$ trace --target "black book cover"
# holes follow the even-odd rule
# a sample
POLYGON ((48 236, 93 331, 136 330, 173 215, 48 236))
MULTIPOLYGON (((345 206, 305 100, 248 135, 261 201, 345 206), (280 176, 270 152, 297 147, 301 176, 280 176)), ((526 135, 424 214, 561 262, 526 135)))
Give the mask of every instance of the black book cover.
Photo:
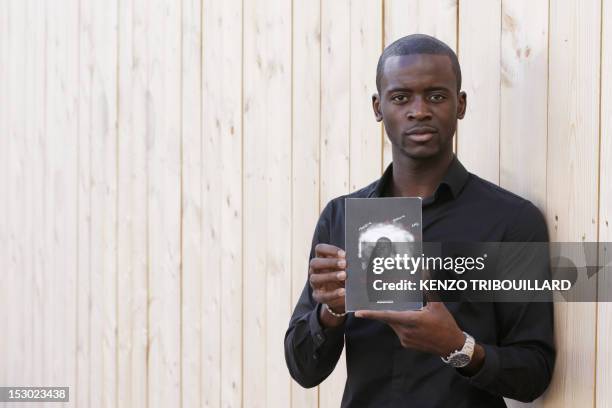
POLYGON ((423 305, 423 296, 419 288, 422 270, 414 268, 410 258, 420 257, 422 253, 422 202, 421 198, 403 197, 392 198, 346 198, 345 246, 347 265, 346 296, 346 310, 351 312, 359 310, 411 310, 420 309, 423 305))

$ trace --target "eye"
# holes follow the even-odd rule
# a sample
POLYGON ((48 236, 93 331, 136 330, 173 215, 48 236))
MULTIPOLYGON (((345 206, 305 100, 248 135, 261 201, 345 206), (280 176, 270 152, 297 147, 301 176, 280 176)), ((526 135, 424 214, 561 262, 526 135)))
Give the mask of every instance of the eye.
POLYGON ((399 94, 397 95, 395 95, 391 98, 393 102, 402 103, 406 102, 408 99, 407 95, 399 94))
POLYGON ((438 93, 437 94, 433 94, 429 96, 429 98, 432 102, 437 103, 444 101, 446 98, 446 96, 442 94, 438 93))

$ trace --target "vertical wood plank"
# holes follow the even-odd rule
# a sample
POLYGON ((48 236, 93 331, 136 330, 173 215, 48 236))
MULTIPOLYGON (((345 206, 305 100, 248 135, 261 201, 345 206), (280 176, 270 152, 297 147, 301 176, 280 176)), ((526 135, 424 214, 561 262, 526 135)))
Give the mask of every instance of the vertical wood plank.
MULTIPOLYGON (((385 46, 406 35, 417 33, 427 34, 436 37, 450 46, 453 50, 457 51, 457 20, 458 0, 441 0, 437 1, 423 0, 384 0, 384 42, 385 46)), ((383 170, 392 160, 391 145, 385 134, 383 145, 383 170)))
POLYGON ((547 116, 548 98, 548 1, 521 1, 503 1, 502 8, 500 122, 500 185, 534 202, 542 211, 546 209, 547 122, 541 119, 547 116))
POLYGON ((322 209, 330 200, 339 195, 347 193, 349 189, 350 123, 350 96, 350 0, 338 1, 323 0, 321 4, 322 45, 321 64, 321 157, 320 173, 321 175, 320 206, 322 209))
POLYGON ((290 403, 290 383, 284 358, 282 342, 291 306, 291 282, 289 270, 291 263, 291 104, 291 25, 291 3, 279 0, 270 0, 259 2, 244 2, 244 121, 245 221, 244 228, 245 253, 244 320, 244 405, 255 407, 287 407, 290 403))
POLYGON ((94 62, 90 53, 92 45, 92 19, 89 4, 85 4, 79 15, 79 100, 78 113, 79 117, 78 155, 78 240, 78 244, 77 339, 77 356, 76 375, 77 386, 74 392, 74 397, 78 405, 101 406, 103 389, 101 355, 102 351, 101 336, 100 295, 96 289, 100 287, 100 272, 99 265, 95 266, 98 272, 96 285, 92 291, 92 248, 92 212, 92 132, 96 131, 91 113, 95 108, 92 103, 92 75, 94 62), (92 388, 91 382, 101 385, 92 388))
MULTIPOLYGON (((568 1, 562 2, 550 2, 550 54, 549 87, 547 189, 547 217, 552 241, 597 241, 597 211, 599 104, 600 32, 600 1, 568 1)), ((553 381, 544 399, 544 406, 550 407, 567 406, 592 406, 594 402, 595 368, 596 323, 595 318, 597 305, 593 303, 557 303, 555 320, 558 352, 553 381)), ((595 290, 595 280, 588 282, 595 290)))
POLYGON ((415 33, 427 34, 435 37, 448 44, 451 48, 456 49, 457 43, 457 0, 441 0, 437 1, 419 0, 411 0, 407 1, 399 0, 385 0, 385 46, 403 36, 415 33))
MULTIPOLYGON (((320 1, 308 2, 293 0, 293 35, 292 82, 293 86, 292 101, 292 225, 291 249, 292 291, 291 306, 295 305, 307 280, 308 260, 313 230, 319 215, 319 181, 320 117, 321 78, 320 73, 321 49, 320 1)), ((305 389, 292 380, 291 385, 291 406, 295 408, 318 407, 318 388, 305 389)))
POLYGON ((7 45, 8 59, 4 62, 7 66, 7 103, 3 108, 7 110, 6 131, 2 137, 7 139, 7 159, 8 167, 5 176, 7 180, 7 217, 5 227, 8 235, 6 264, 4 270, 8 290, 2 303, 6 302, 2 316, 5 320, 7 336, 4 354, 4 370, 6 370, 6 381, 12 384, 16 382, 26 381, 26 371, 22 360, 25 352, 24 325, 19 322, 24 322, 25 302, 23 294, 27 278, 25 244, 25 226, 26 221, 23 207, 26 199, 25 183, 27 178, 26 172, 24 135, 25 129, 25 96, 23 90, 26 82, 25 73, 25 53, 21 51, 25 48, 25 29, 26 11, 22 2, 10 0, 7 4, 7 45))
POLYGON ((45 3, 47 20, 46 46, 47 50, 46 83, 46 114, 44 199, 45 203, 43 232, 45 237, 43 276, 44 306, 43 381, 48 384, 64 384, 74 389, 75 382, 76 334, 76 257, 77 208, 77 128, 78 72, 78 3, 74 0, 64 0, 57 4, 45 3))
MULTIPOLYGON (((322 208, 333 198, 349 192, 350 174, 351 86, 351 3, 347 0, 343 1, 323 0, 321 4, 321 38, 322 42, 321 63, 321 99, 320 198, 320 208, 322 208)), ((323 408, 339 406, 347 375, 344 350, 333 372, 319 387, 319 406, 323 408)))
MULTIPOLYGON (((503 187, 530 200, 545 213, 546 206, 547 121, 541 119, 547 117, 548 99, 548 1, 502 1, 501 67, 499 165, 499 183, 503 187)), ((513 407, 521 407, 528 405, 507 399, 506 403, 513 407)), ((460 152, 466 136, 464 131, 459 148, 460 152)))
POLYGON ((139 408, 148 407, 148 339, 149 335, 148 314, 148 265, 149 241, 148 230, 149 208, 147 199, 148 187, 147 133, 151 124, 150 93, 148 89, 149 67, 146 63, 148 52, 147 27, 148 20, 146 2, 128 1, 119 8, 118 77, 119 110, 118 115, 118 304, 118 408, 139 408))
MULTIPOLYGON (((8 2, 2 2, 0 5, 0 102, 1 106, 7 106, 8 96, 8 63, 9 59, 8 34, 8 27, 9 15, 8 2)), ((8 268, 9 250, 8 252, 9 238, 8 223, 9 218, 8 205, 8 200, 0 200, 0 261, 3 267, 8 268)), ((9 165, 8 161, 9 137, 0 137, 0 193, 4 197, 8 197, 9 191, 9 165)), ((6 321, 8 321, 8 293, 7 285, 1 285, 0 290, 1 301, 0 316, 6 321)), ((8 130, 7 120, 8 118, 8 109, 0 109, 0 134, 6 135, 8 130)), ((0 347, 4 350, 8 350, 8 342, 9 338, 6 336, 0 336, 0 347)), ((8 383, 8 370, 4 368, 0 370, 0 380, 4 383, 8 383)))
MULTIPOLYGON (((20 87, 24 104, 22 108, 23 132, 20 138, 22 142, 23 180, 23 196, 20 211, 23 215, 21 230, 23 266, 20 274, 23 285, 21 289, 21 318, 19 334, 20 349, 20 365, 23 376, 29 383, 33 382, 35 367, 35 362, 32 358, 32 347, 34 342, 29 324, 22 323, 33 320, 34 276, 33 236, 37 225, 33 223, 34 202, 38 201, 37 192, 31 188, 35 183, 35 173, 30 158, 36 147, 35 143, 37 111, 35 104, 30 105, 33 95, 37 92, 32 87, 41 83, 37 75, 37 68, 33 63, 36 58, 34 54, 36 48, 37 30, 33 30, 31 34, 26 32, 22 36, 24 47, 22 52, 24 60, 22 71, 24 80, 20 87)), ((27 1, 21 2, 24 18, 23 23, 24 27, 32 27, 28 25, 36 21, 36 17, 27 1)))
MULTIPOLYGON (((608 73, 612 70, 612 44, 610 37, 612 26, 612 5, 609 0, 602 0, 602 38, 601 87, 601 117, 599 161, 599 199, 598 242, 612 242, 612 82, 608 73)), ((599 294, 597 308, 597 357, 595 406, 602 407, 609 405, 612 395, 612 347, 609 342, 612 337, 612 303, 603 301, 610 299, 612 292, 612 277, 607 273, 599 273, 597 277, 599 294)), ((599 264, 610 268, 612 264, 612 255, 609 251, 599 253, 599 264)))
POLYGON ((381 126, 375 119, 371 100, 372 94, 376 93, 376 68, 378 59, 382 51, 383 32, 382 19, 382 0, 350 0, 350 7, 350 100, 350 150, 349 167, 350 191, 354 191, 369 184, 381 175, 382 158, 382 146, 380 142, 381 126))
POLYGON ((468 103, 465 119, 458 122, 458 132, 462 140, 456 139, 457 155, 467 169, 481 177, 496 184, 499 182, 500 97, 501 0, 477 0, 460 3, 459 12, 459 24, 458 53, 462 71, 462 88, 466 91, 468 103))
POLYGON ((142 5, 148 12, 147 36, 148 46, 147 58, 143 61, 148 69, 147 105, 146 109, 147 125, 146 131, 148 171, 148 204, 149 212, 148 225, 149 247, 149 341, 148 368, 148 406, 152 408, 159 407, 179 406, 180 402, 180 243, 181 208, 180 186, 181 106, 181 7, 171 0, 159 0, 152 2, 146 2, 142 5))
POLYGON ((182 5, 182 103, 182 152, 182 179, 181 262, 182 268, 181 341, 181 406, 186 407, 201 407, 201 335, 201 277, 203 262, 201 249, 202 237, 202 158, 201 105, 202 101, 201 50, 202 42, 201 21, 202 13, 200 0, 183 0, 182 5))
MULTIPOLYGON (((225 48, 214 48, 223 64, 209 71, 214 76, 220 69, 224 72, 217 77, 207 76, 209 82, 223 80, 216 85, 214 94, 208 94, 205 100, 209 109, 219 95, 226 95, 218 113, 223 123, 214 136, 220 139, 221 147, 220 156, 223 182, 219 191, 213 191, 216 200, 222 201, 220 217, 221 228, 221 300, 230 299, 222 302, 221 315, 221 406, 247 406, 244 394, 244 344, 249 339, 244 333, 244 321, 253 315, 244 308, 243 282, 245 273, 244 248, 244 231, 246 226, 243 214, 244 168, 244 139, 242 114, 244 86, 243 79, 245 51, 243 31, 236 29, 234 22, 243 20, 244 1, 225 1, 222 13, 224 19, 222 31, 227 34, 225 42, 219 42, 219 46, 232 47, 232 52, 225 48)), ((211 30, 207 38, 211 42, 217 42, 217 36, 211 30)), ((272 192, 272 197, 280 197, 287 192, 272 192)), ((213 175, 220 176, 219 167, 213 175)), ((283 404, 284 393, 278 397, 283 404)), ((259 138, 260 133, 253 133, 254 138, 259 138)), ((282 297, 283 290, 278 290, 278 296, 282 297)), ((209 60, 211 69, 215 60, 209 60)), ((282 126, 276 131, 285 132, 282 126)), ((272 95, 279 90, 272 88, 272 95)), ((281 37, 288 34, 278 32, 281 37)), ((283 95, 280 91, 275 95, 283 95)), ((288 79, 283 78, 283 84, 288 79)), ((282 342, 277 343, 282 347, 282 342)))
MULTIPOLYGON (((241 73, 228 80, 219 80, 223 74, 221 67, 229 70, 242 62, 241 56, 229 64, 219 62, 224 49, 233 51, 230 55, 236 56, 236 46, 242 43, 232 36, 233 41, 226 44, 224 40, 228 37, 227 28, 229 19, 242 24, 242 7, 234 2, 226 10, 219 2, 204 0, 202 4, 203 55, 202 64, 202 127, 203 143, 202 147, 203 167, 203 235, 202 250, 205 263, 201 280, 201 307, 203 335, 202 340, 202 399, 204 407, 221 407, 222 383, 221 379, 222 369, 221 359, 222 354, 221 293, 222 256, 224 229, 221 223, 221 200, 218 194, 222 187, 223 164, 220 160, 222 139, 221 126, 225 129, 237 122, 241 123, 240 111, 232 109, 231 100, 226 102, 227 94, 236 98, 235 92, 223 92, 220 88, 221 84, 242 84, 241 73), (218 103, 213 103, 214 98, 219 98, 218 103), (225 34, 217 36, 212 33, 221 33, 225 34), (231 15, 232 11, 238 14, 231 15)), ((234 99, 235 106, 240 106, 241 99, 234 99)))
POLYGON ((116 308, 117 292, 117 156, 117 14, 116 3, 101 4, 96 2, 82 1, 79 8, 79 34, 80 48, 79 61, 79 141, 84 140, 83 146, 90 151, 79 149, 79 161, 85 160, 88 165, 87 178, 80 180, 89 190, 89 210, 82 221, 90 228, 89 239, 85 238, 84 242, 88 243, 89 272, 91 277, 88 288, 80 288, 78 295, 83 297, 90 302, 89 316, 84 316, 80 329, 89 327, 90 332, 88 337, 90 348, 84 360, 92 362, 89 368, 90 380, 89 389, 91 405, 108 407, 117 405, 117 352, 116 342, 117 312, 116 308))
POLYGON ((76 386, 71 396, 77 406, 100 406, 101 398, 100 394, 102 387, 95 387, 91 390, 91 382, 101 384, 101 373, 100 355, 102 350, 99 346, 100 331, 98 315, 93 328, 96 332, 93 340, 94 344, 93 353, 91 346, 92 339, 91 335, 93 318, 92 281, 91 277, 92 269, 91 250, 92 252, 91 215, 92 186, 91 167, 92 152, 91 141, 93 126, 91 118, 91 76, 87 74, 94 70, 90 68, 92 62, 89 53, 91 45, 91 15, 85 5, 79 17, 79 130, 79 134, 77 142, 78 154, 78 182, 77 201, 78 217, 77 248, 78 269, 77 292, 77 337, 76 386))
MULTIPOLYGON (((223 2, 205 1, 202 6, 203 54, 202 81, 203 187, 203 242, 202 246, 205 262, 202 280, 202 358, 203 404, 208 407, 227 406, 241 406, 243 399, 243 338, 243 245, 242 231, 243 227, 242 194, 243 177, 242 150, 243 139, 242 122, 242 85, 243 57, 242 35, 243 8, 241 0, 223 2)), ((263 342, 263 337, 257 337, 257 342, 263 342)), ((261 372, 256 378, 261 380, 261 372)))
POLYGON ((24 296, 29 298, 30 308, 26 310, 25 317, 32 323, 23 326, 27 334, 28 356, 24 363, 28 365, 29 375, 28 382, 32 384, 42 384, 40 361, 42 360, 42 344, 44 340, 42 333, 42 290, 41 279, 44 272, 41 266, 42 238, 41 229, 43 222, 43 207, 42 186, 43 178, 42 141, 45 136, 45 64, 45 9, 35 1, 30 0, 25 3, 26 11, 26 60, 25 105, 28 117, 25 133, 28 143, 25 157, 28 164, 30 177, 26 184, 29 191, 27 217, 31 220, 27 229, 29 236, 29 247, 27 257, 32 259, 29 286, 24 296))

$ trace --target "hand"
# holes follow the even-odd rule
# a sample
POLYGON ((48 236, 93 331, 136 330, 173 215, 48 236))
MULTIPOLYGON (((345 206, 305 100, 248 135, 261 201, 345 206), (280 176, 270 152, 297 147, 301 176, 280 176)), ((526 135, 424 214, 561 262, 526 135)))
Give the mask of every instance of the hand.
POLYGON ((355 313, 356 317, 375 319, 387 323, 397 335, 402 346, 444 357, 448 356, 451 352, 461 349, 465 342, 465 336, 443 302, 432 301, 420 310, 416 311, 359 311, 355 313))
MULTIPOLYGON (((326 304, 336 313, 345 313, 345 296, 346 264, 345 253, 341 248, 328 244, 317 244, 315 248, 315 257, 310 261, 309 274, 309 281, 310 285, 313 290, 313 297, 316 302, 326 304)), ((344 318, 338 318, 332 315, 323 307, 321 311, 320 319, 322 324, 327 327, 340 325, 344 320, 344 318)))

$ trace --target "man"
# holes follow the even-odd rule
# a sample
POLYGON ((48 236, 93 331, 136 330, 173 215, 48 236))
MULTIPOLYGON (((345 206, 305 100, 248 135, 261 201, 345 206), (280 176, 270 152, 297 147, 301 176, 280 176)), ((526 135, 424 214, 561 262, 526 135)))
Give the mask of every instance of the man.
POLYGON ((383 121, 392 146, 393 161, 379 180, 352 194, 333 199, 323 210, 315 230, 310 257, 309 279, 296 306, 285 337, 285 355, 291 376, 304 387, 317 386, 332 372, 346 343, 347 377, 342 403, 342 407, 505 407, 503 396, 527 402, 537 398, 548 387, 554 366, 553 313, 551 303, 447 303, 431 301, 421 310, 400 312, 360 311, 353 314, 345 314, 344 287, 346 263, 344 250, 344 198, 349 197, 423 197, 423 241, 434 242, 548 242, 546 225, 540 212, 528 201, 468 173, 453 154, 452 142, 458 119, 465 117, 467 94, 461 91, 461 72, 456 55, 446 44, 428 35, 411 35, 398 40, 384 49, 377 66, 377 93, 372 98, 376 121, 383 121))

